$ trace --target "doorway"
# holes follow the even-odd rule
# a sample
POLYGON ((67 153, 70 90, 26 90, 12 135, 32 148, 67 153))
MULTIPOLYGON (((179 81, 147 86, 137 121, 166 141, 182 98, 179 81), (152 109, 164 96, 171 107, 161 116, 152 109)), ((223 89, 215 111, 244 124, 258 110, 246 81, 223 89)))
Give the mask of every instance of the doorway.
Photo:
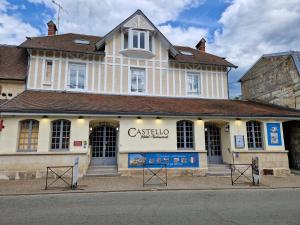
POLYGON ((104 123, 94 127, 91 133, 91 138, 92 154, 91 165, 116 165, 117 163, 116 145, 117 141, 117 128, 109 124, 104 123))
POLYGON ((219 127, 213 124, 209 124, 205 125, 205 145, 207 153, 208 161, 208 163, 215 164, 221 164, 222 162, 222 158, 221 139, 221 132, 219 127))

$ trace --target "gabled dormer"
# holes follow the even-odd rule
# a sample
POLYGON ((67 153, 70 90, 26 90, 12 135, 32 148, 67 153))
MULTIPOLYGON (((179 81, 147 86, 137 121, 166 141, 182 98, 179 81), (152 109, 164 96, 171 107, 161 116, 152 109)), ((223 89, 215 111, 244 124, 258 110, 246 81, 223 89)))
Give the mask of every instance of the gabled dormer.
POLYGON ((116 34, 120 33, 121 40, 120 53, 125 56, 129 57, 138 58, 143 58, 150 59, 154 57, 156 53, 155 48, 156 39, 160 42, 162 42, 162 45, 165 50, 170 51, 170 54, 174 57, 179 53, 174 47, 168 40, 155 26, 143 13, 141 10, 137 10, 137 11, 116 27, 111 31, 101 40, 96 44, 97 49, 103 49, 105 45, 113 38, 115 38, 116 34))

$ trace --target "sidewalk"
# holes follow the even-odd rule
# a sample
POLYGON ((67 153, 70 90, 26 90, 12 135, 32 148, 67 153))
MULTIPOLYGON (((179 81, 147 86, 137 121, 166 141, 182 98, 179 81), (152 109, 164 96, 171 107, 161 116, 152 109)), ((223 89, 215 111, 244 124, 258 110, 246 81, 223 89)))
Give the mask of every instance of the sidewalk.
POLYGON ((44 190, 45 186, 45 179, 22 180, 0 181, 0 195, 38 194, 62 193, 73 192, 71 193, 84 192, 110 192, 114 191, 118 192, 127 191, 140 191, 163 190, 211 190, 234 189, 256 189, 261 188, 265 189, 272 188, 300 188, 300 176, 291 175, 287 177, 282 177, 264 176, 262 177, 260 186, 253 186, 248 180, 239 180, 239 183, 232 186, 230 177, 187 177, 189 176, 171 177, 168 178, 168 186, 151 185, 143 187, 143 183, 142 176, 130 177, 86 177, 79 179, 77 190, 71 190, 65 187, 64 183, 57 183, 60 187, 44 190))

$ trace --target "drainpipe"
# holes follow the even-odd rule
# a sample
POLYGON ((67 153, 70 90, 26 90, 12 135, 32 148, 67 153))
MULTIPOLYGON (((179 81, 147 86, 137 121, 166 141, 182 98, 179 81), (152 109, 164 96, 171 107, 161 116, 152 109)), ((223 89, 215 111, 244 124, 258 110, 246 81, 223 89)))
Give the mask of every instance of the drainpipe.
POLYGON ((228 77, 230 70, 231 72, 232 67, 229 67, 229 70, 227 70, 227 78, 226 76, 227 82, 227 88, 228 100, 230 98, 229 93, 229 81, 228 77))

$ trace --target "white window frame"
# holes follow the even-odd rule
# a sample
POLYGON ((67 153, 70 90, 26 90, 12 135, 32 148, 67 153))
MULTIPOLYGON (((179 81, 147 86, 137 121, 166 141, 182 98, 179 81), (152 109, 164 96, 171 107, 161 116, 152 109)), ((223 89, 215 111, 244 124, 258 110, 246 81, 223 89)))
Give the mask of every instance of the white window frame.
POLYGON ((186 85, 186 95, 189 96, 201 96, 201 77, 199 72, 187 71, 186 74, 186 81, 185 79, 186 85), (198 85, 199 91, 197 92, 190 92, 189 89, 188 81, 190 76, 197 76, 198 80, 198 85))
POLYGON ((43 79, 43 84, 46 85, 51 85, 53 81, 54 65, 54 60, 50 59, 45 59, 44 61, 44 65, 43 65, 44 67, 43 72, 44 70, 43 79), (48 62, 52 62, 51 70, 50 81, 46 81, 47 68, 47 64, 48 62))
POLYGON ((87 89, 88 84, 87 83, 87 78, 88 74, 87 69, 87 63, 81 62, 77 62, 69 61, 68 64, 68 72, 67 76, 68 76, 67 88, 68 90, 77 91, 86 91, 87 89), (78 75, 79 71, 77 68, 76 77, 76 86, 75 88, 71 88, 70 82, 71 82, 70 72, 71 70, 71 65, 84 66, 85 68, 85 73, 84 84, 84 88, 78 88, 79 74, 78 75))
MULTIPOLYGON (((128 88, 129 93, 137 95, 146 95, 147 93, 147 79, 146 68, 140 67, 131 67, 130 66, 129 71, 130 76, 128 76, 129 80, 129 84, 128 88), (134 70, 143 70, 144 72, 144 92, 133 91, 131 90, 132 80, 132 71, 134 70)), ((138 82, 137 84, 137 91, 138 89, 138 82)))
POLYGON ((139 50, 143 50, 148 51, 153 53, 154 51, 154 39, 153 35, 151 35, 149 31, 140 30, 134 29, 129 29, 128 31, 124 31, 122 34, 121 38, 122 44, 121 42, 122 50, 132 49, 139 50), (133 35, 134 33, 138 33, 138 46, 136 47, 133 46, 133 35), (141 48, 140 43, 141 33, 145 34, 144 35, 144 48, 141 48), (128 44, 126 49, 125 47, 125 39, 124 37, 126 32, 128 32, 128 44), (152 36, 152 52, 150 49, 150 45, 149 40, 150 42, 150 36, 152 36))

